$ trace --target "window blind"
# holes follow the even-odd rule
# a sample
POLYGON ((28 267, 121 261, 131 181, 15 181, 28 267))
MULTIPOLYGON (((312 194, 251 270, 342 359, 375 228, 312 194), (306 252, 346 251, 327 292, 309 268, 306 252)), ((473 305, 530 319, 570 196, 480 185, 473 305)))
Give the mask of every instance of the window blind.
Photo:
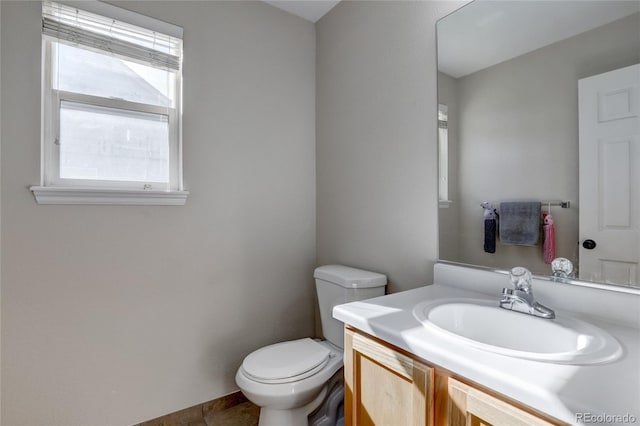
POLYGON ((161 33, 63 4, 45 0, 43 4, 42 27, 43 34, 61 41, 126 57, 159 68, 176 70, 180 69, 182 42, 180 38, 161 33))

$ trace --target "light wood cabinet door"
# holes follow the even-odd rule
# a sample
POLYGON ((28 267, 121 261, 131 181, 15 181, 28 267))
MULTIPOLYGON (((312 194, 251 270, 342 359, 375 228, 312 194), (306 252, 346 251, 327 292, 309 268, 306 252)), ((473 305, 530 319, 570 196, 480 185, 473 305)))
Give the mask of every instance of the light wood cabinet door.
POLYGON ((345 333, 345 425, 360 426, 374 425, 381 426, 433 426, 433 393, 434 373, 433 369, 413 358, 377 341, 346 328, 345 333))
POLYGON ((456 380, 448 377, 448 412, 446 424, 450 426, 549 426, 553 424, 479 390, 456 380))

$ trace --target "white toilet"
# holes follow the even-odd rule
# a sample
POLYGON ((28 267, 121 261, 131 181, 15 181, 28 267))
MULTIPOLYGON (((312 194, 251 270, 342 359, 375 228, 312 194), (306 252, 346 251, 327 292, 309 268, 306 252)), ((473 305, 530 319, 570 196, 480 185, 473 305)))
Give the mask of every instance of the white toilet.
POLYGON ((340 265, 328 265, 316 268, 314 273, 323 334, 326 340, 318 341, 308 338, 278 343, 261 348, 248 355, 244 360, 236 375, 236 383, 245 396, 255 404, 261 407, 259 426, 308 426, 308 416, 322 404, 330 391, 328 383, 343 365, 343 323, 332 318, 332 310, 335 305, 384 295, 387 279, 385 275, 340 265))

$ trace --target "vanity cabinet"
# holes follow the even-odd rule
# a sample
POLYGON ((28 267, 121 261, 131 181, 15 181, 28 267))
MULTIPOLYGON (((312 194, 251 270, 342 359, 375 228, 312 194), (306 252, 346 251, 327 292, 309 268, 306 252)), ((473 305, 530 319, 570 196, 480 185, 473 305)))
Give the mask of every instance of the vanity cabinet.
POLYGON ((544 419, 493 395, 454 378, 449 372, 439 369, 408 353, 350 327, 346 327, 344 347, 345 401, 345 425, 358 426, 374 425, 381 426, 514 426, 545 426, 565 424, 544 419))
POLYGON ((414 358, 378 341, 346 327, 345 332, 345 358, 344 362, 345 382, 345 425, 363 426, 374 425, 433 425, 433 401, 434 369, 414 358))
POLYGON ((448 426, 470 426, 493 425, 524 426, 549 426, 553 424, 475 388, 452 378, 447 379, 447 419, 444 424, 448 426))

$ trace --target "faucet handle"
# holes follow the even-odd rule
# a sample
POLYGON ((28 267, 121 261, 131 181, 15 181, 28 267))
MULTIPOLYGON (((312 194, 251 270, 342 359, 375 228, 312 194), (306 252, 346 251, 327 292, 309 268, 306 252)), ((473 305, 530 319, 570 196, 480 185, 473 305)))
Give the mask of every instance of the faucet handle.
POLYGON ((568 259, 562 257, 558 257, 553 260, 551 264, 552 270, 552 276, 562 278, 568 278, 572 276, 573 266, 572 262, 568 259))
POLYGON ((523 291, 526 293, 531 293, 531 272, 527 269, 523 267, 513 267, 510 272, 510 280, 515 289, 523 291))

